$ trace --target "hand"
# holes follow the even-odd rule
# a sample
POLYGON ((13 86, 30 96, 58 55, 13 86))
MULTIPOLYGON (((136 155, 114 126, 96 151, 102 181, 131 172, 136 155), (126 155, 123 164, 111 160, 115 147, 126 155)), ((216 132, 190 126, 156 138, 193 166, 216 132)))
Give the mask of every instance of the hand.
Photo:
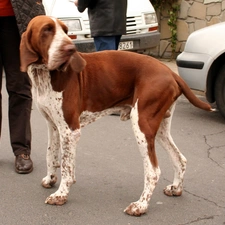
POLYGON ((78 0, 74 0, 74 3, 77 7, 78 5, 78 0))

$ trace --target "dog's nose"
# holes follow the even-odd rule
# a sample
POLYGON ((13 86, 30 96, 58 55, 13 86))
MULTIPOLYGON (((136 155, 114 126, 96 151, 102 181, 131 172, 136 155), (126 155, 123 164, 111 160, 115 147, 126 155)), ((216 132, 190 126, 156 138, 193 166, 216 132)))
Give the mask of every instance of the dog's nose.
POLYGON ((71 44, 67 45, 65 45, 64 48, 64 50, 68 55, 72 55, 76 50, 75 45, 71 44))

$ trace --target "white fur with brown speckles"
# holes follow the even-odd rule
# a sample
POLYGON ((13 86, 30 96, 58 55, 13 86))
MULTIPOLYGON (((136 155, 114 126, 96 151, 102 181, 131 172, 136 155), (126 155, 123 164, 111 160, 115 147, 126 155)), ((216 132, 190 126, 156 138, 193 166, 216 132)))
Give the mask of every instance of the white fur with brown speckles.
POLYGON ((60 148, 61 150, 61 175, 62 177, 60 186, 57 192, 53 194, 48 198, 47 198, 46 202, 50 201, 57 196, 66 199, 70 189, 71 184, 75 182, 75 151, 76 145, 80 137, 80 131, 79 129, 72 131, 68 126, 64 119, 62 109, 62 105, 63 99, 62 92, 56 92, 52 89, 49 72, 45 66, 41 66, 33 64, 28 67, 28 73, 32 81, 32 94, 37 106, 39 110, 46 119, 48 127, 48 134, 47 163, 47 175, 42 181, 42 185, 45 187, 51 187, 57 181, 56 175, 56 171, 59 166, 59 162, 58 158, 60 148))
POLYGON ((164 189, 164 193, 169 196, 178 196, 182 194, 183 186, 183 182, 184 174, 186 170, 186 167, 187 161, 183 154, 180 152, 178 148, 174 142, 172 137, 170 133, 172 116, 175 109, 175 103, 174 103, 170 110, 171 116, 167 118, 164 119, 161 123, 159 129, 157 133, 156 140, 161 144, 164 149, 166 149, 170 156, 173 164, 174 172, 174 177, 173 184, 169 185, 164 189))

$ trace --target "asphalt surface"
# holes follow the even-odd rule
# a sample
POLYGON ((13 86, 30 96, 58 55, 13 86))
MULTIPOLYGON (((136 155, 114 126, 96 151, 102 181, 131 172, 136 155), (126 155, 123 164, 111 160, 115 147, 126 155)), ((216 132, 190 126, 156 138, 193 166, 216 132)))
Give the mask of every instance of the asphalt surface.
MULTIPOLYGON (((68 201, 64 206, 51 206, 44 203, 46 197, 57 190, 59 185, 60 175, 57 184, 51 189, 44 189, 41 185, 41 180, 46 174, 46 166, 47 128, 44 120, 34 105, 32 113, 32 130, 33 134, 32 147, 32 158, 34 162, 34 171, 27 175, 19 175, 14 172, 14 157, 9 142, 7 115, 7 96, 3 81, 3 124, 0 151, 0 225, 7 225, 83 225, 204 225, 225 225, 225 121, 218 112, 214 113, 205 112, 192 106, 183 96, 178 99, 172 123, 172 135, 175 142, 188 161, 184 182, 184 189, 182 197, 168 197, 163 194, 163 189, 173 181, 173 169, 167 154, 160 146, 156 145, 159 162, 162 173, 151 200, 147 214, 140 217, 132 217, 123 213, 124 208, 138 199, 143 189, 143 169, 142 162, 129 121, 123 122, 116 116, 108 116, 84 128, 82 132, 82 136, 77 149, 76 172, 77 183, 72 186, 68 201)), ((165 63, 176 70, 175 63, 165 63)), ((203 99, 203 96, 198 96, 203 99)))

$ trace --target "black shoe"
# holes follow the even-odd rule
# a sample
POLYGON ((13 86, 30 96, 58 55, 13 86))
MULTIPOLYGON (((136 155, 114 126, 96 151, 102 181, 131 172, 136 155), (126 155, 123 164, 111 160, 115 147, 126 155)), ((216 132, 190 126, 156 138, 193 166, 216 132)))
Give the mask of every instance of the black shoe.
POLYGON ((33 168, 33 163, 29 155, 23 154, 19 155, 17 155, 15 159, 15 171, 20 174, 27 174, 31 172, 32 172, 33 168))

